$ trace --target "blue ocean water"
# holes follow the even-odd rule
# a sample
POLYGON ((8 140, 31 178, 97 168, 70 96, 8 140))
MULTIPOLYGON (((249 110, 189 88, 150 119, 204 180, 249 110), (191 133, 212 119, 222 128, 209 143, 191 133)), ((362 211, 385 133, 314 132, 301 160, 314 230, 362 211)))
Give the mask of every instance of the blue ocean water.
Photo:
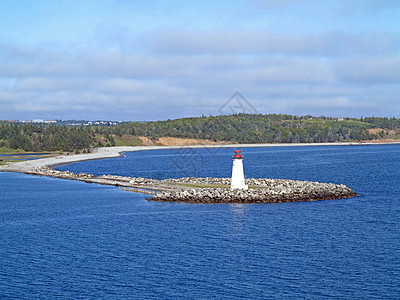
MULTIPOLYGON (((142 194, 126 192, 114 187, 12 173, 0 173, 0 297, 10 298, 147 299, 264 299, 298 298, 317 299, 329 298, 348 299, 400 299, 400 145, 374 145, 367 146, 286 147, 274 148, 243 148, 245 172, 248 177, 284 178, 342 183, 354 189, 360 196, 348 199, 312 202, 249 205, 164 203, 147 201, 142 194)), ((127 152, 126 157, 77 163, 58 168, 78 172, 86 172, 96 174, 113 174, 159 178, 193 176, 230 177, 232 149, 214 149, 178 150, 127 152)))

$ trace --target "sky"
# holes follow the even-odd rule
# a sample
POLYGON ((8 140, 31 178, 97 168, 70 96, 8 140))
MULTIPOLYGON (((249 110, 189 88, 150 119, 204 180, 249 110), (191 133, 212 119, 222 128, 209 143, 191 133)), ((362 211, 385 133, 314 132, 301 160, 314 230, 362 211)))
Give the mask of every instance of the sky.
POLYGON ((19 0, 0 0, 0 120, 55 119, 115 120, 138 121, 171 119, 195 116, 245 112, 344 117, 379 116, 400 117, 400 0, 270 0, 202 1, 156 0, 152 1, 118 0, 19 0))

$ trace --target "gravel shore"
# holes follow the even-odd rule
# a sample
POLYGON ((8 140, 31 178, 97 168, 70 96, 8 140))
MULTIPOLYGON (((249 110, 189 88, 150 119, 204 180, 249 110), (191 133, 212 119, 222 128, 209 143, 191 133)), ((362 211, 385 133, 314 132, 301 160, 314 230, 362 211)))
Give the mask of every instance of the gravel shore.
POLYGON ((117 157, 121 156, 122 152, 134 151, 145 150, 143 149, 148 147, 106 147, 104 148, 98 148, 91 153, 87 154, 60 155, 55 157, 32 160, 19 162, 11 163, 7 165, 0 166, 0 171, 19 172, 28 172, 33 169, 41 167, 49 167, 57 165, 65 164, 82 161, 89 160, 93 160, 107 158, 117 157))

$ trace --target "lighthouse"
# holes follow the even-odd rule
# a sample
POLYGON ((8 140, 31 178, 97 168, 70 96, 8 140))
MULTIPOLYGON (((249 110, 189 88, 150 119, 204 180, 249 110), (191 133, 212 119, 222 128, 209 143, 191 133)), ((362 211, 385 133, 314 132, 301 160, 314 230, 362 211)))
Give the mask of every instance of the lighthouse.
POLYGON ((248 187, 245 183, 243 167, 243 157, 240 150, 235 150, 234 152, 234 156, 232 157, 233 161, 232 173, 231 184, 231 189, 248 189, 248 187))

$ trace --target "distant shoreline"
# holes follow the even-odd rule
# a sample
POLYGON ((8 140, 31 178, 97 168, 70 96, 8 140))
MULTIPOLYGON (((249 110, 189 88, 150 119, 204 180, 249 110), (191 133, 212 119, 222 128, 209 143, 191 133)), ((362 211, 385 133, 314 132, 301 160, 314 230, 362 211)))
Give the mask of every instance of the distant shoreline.
POLYGON ((0 166, 0 171, 7 172, 18 172, 23 173, 39 167, 49 167, 73 163, 83 161, 102 159, 120 157, 124 152, 128 152, 152 150, 179 149, 183 149, 187 148, 191 149, 204 148, 243 148, 266 147, 288 147, 311 146, 350 146, 373 145, 400 144, 400 142, 377 143, 369 142, 358 143, 354 142, 347 142, 345 143, 301 143, 279 144, 232 144, 210 145, 173 146, 123 146, 96 148, 92 153, 84 154, 60 155, 55 157, 19 162, 15 162, 0 166))

